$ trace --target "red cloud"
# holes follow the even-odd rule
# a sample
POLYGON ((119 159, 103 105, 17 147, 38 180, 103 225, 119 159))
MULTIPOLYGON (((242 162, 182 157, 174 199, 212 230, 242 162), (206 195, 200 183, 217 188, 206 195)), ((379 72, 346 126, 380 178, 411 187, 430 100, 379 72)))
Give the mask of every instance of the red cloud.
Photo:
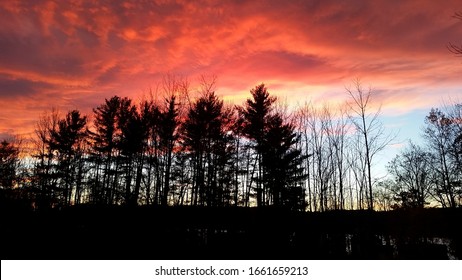
POLYGON ((461 96, 460 60, 449 53, 445 47, 448 42, 459 42, 462 37, 462 23, 450 17, 459 3, 455 0, 447 1, 443 4, 433 1, 277 1, 193 1, 111 1, 107 2, 73 1, 4 1, 0 7, 0 79, 6 86, 0 88, 0 105, 9 109, 0 111, 0 134, 14 127, 30 132, 34 121, 43 110, 54 105, 64 109, 77 108, 90 112, 89 107, 97 106, 106 97, 116 94, 134 96, 146 91, 166 72, 195 77, 199 74, 209 73, 218 75, 218 89, 226 99, 240 102, 254 85, 266 81, 271 92, 283 96, 289 96, 289 102, 295 102, 312 98, 316 101, 344 98, 344 86, 357 77, 386 94, 379 95, 380 99, 395 111, 434 106, 438 96, 449 94, 461 96))

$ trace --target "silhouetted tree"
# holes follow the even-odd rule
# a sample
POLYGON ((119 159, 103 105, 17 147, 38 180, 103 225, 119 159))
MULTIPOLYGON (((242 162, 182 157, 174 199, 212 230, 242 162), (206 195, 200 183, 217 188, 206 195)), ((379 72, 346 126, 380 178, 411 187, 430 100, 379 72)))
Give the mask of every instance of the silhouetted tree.
POLYGON ((311 104, 306 103, 298 109, 296 113, 297 128, 301 136, 302 148, 303 154, 306 158, 304 168, 304 173, 306 177, 307 202, 308 211, 316 211, 317 206, 315 202, 316 202, 316 195, 312 187, 312 180, 313 174, 311 171, 311 167, 313 162, 309 159, 313 156, 312 145, 312 138, 310 134, 313 131, 310 126, 312 117, 312 113, 314 110, 311 104))
POLYGON ((181 205, 192 204, 192 201, 188 197, 188 193, 190 190, 191 182, 193 182, 194 169, 191 163, 191 158, 189 154, 185 149, 186 148, 180 146, 175 152, 174 163, 172 166, 172 178, 174 182, 172 185, 174 194, 174 205, 181 205))
POLYGON ((10 141, 2 140, 0 143, 0 188, 5 189, 12 189, 17 182, 18 176, 18 169, 20 160, 19 159, 19 148, 10 141))
POLYGON ((121 98, 117 96, 115 96, 109 99, 105 99, 105 103, 93 110, 94 114, 94 120, 93 127, 95 132, 91 133, 93 150, 93 157, 95 164, 95 177, 93 181, 91 189, 93 203, 99 203, 112 204, 113 202, 116 182, 115 181, 118 166, 116 163, 118 142, 120 138, 120 132, 117 127, 119 108, 120 108, 121 98), (100 170, 100 165, 102 165, 102 170, 100 170))
POLYGON ((120 131, 120 139, 119 146, 125 186, 124 189, 124 197, 125 203, 132 205, 137 205, 139 197, 143 172, 145 149, 147 145, 148 133, 148 122, 150 115, 149 104, 142 104, 139 112, 136 106, 132 104, 131 100, 127 98, 123 98, 121 101, 117 126, 120 131))
POLYGON ((427 151, 413 145, 390 162, 389 170, 394 180, 382 181, 379 193, 374 194, 371 167, 375 155, 391 141, 378 119, 380 110, 371 110, 371 90, 365 91, 357 81, 353 90, 347 89, 351 99, 348 113, 344 106, 335 111, 327 105, 318 108, 313 105, 302 107, 293 117, 289 117, 283 107, 279 108, 262 83, 251 90, 252 97, 241 107, 224 106, 214 91, 214 82, 203 82, 200 96, 191 103, 186 113, 185 99, 189 99, 187 83, 168 82, 160 93, 165 96, 160 102, 151 95, 151 99, 135 105, 131 99, 114 96, 95 108, 92 132, 87 129, 87 118, 77 110, 70 111, 63 118, 55 111, 40 118, 36 126, 31 177, 27 180, 18 180, 18 172, 7 168, 9 161, 4 159, 14 145, 8 142, 1 143, 1 188, 30 187, 37 195, 37 207, 50 207, 88 202, 98 204, 140 204, 225 206, 229 205, 258 206, 272 205, 300 210, 321 211, 333 209, 391 209, 391 199, 395 198, 398 207, 422 207, 431 201, 429 195, 444 207, 458 207, 462 198, 462 105, 455 104, 442 110, 434 109, 427 115, 424 134, 427 144, 427 151), (374 208, 374 201, 380 201, 380 206, 374 208), (356 128, 356 133, 351 133, 351 128, 356 128))
POLYGON ((214 92, 205 92, 190 108, 186 119, 184 125, 183 143, 191 156, 194 169, 192 195, 192 205, 205 205, 211 198, 211 190, 212 186, 207 184, 213 180, 213 174, 208 174, 210 178, 206 180, 206 168, 213 172, 213 166, 207 166, 211 164, 212 151, 211 147, 215 142, 219 136, 221 123, 220 119, 223 103, 219 101, 214 92))
POLYGON ((350 125, 345 107, 339 107, 338 111, 333 111, 326 103, 322 108, 317 108, 312 104, 306 104, 296 111, 297 128, 301 136, 301 149, 305 157, 304 164, 304 172, 307 178, 305 182, 308 196, 307 206, 309 211, 322 211, 332 209, 344 209, 347 194, 351 195, 347 190, 351 191, 351 187, 348 183, 349 159, 348 147, 350 139, 346 136, 350 125))
POLYGON ((422 208, 428 204, 428 200, 430 196, 430 192, 432 185, 432 168, 431 155, 420 147, 411 142, 408 148, 396 156, 387 166, 388 172, 394 177, 392 183, 389 187, 394 196, 395 202, 396 200, 400 208, 422 208))
POLYGON ((164 163, 161 145, 160 129, 162 125, 160 121, 161 114, 160 107, 152 97, 151 100, 143 102, 144 114, 146 122, 148 135, 146 149, 146 156, 147 172, 145 178, 145 183, 144 183, 146 192, 145 195, 146 204, 150 205, 152 203, 156 205, 160 204, 162 199, 163 177, 163 171, 164 163))
POLYGON ((57 175, 54 166, 55 157, 51 145, 51 135, 55 133, 58 126, 59 112, 53 108, 50 113, 46 113, 38 119, 35 127, 34 150, 32 156, 35 160, 31 178, 30 179, 33 188, 37 194, 37 200, 36 207, 41 208, 45 208, 52 207, 57 201, 57 194, 58 188, 57 175))
POLYGON ((393 191, 395 188, 395 180, 390 178, 384 180, 380 180, 377 184, 377 187, 374 194, 375 202, 376 200, 375 207, 380 211, 387 211, 398 208, 402 208, 402 201, 400 197, 395 195, 393 191), (395 199, 399 199, 398 201, 395 199))
POLYGON ((234 162, 233 165, 234 181, 234 205, 237 206, 241 200, 246 207, 248 204, 248 196, 245 187, 246 176, 242 177, 242 175, 246 175, 249 168, 249 166, 245 166, 242 161, 244 161, 245 157, 245 149, 243 135, 244 137, 244 119, 241 111, 237 108, 233 111, 234 117, 233 115, 234 122, 232 122, 231 127, 234 143, 233 145, 235 150, 233 154, 233 158, 234 162), (239 196, 240 192, 240 183, 242 186, 242 190, 241 197, 239 196))
POLYGON ((346 152, 347 146, 347 132, 350 124, 347 118, 347 111, 344 105, 338 108, 337 115, 330 110, 327 112, 328 118, 326 134, 327 134, 329 148, 332 152, 331 160, 332 162, 332 175, 333 203, 334 209, 344 209, 345 205, 345 196, 347 165, 347 156, 346 152))
POLYGON ((264 172, 263 181, 269 191, 269 200, 276 206, 284 206, 299 210, 303 210, 305 206, 304 193, 299 184, 305 177, 302 171, 302 162, 304 158, 301 154, 300 150, 295 147, 299 139, 292 124, 284 124, 282 118, 278 113, 269 118, 268 123, 268 128, 263 138, 262 149, 262 163, 264 172))
POLYGON ((52 151, 56 153, 57 163, 56 164, 58 175, 60 179, 60 186, 62 193, 61 205, 69 205, 72 203, 79 203, 82 187, 82 180, 83 166, 82 162, 84 154, 83 146, 87 133, 87 118, 81 115, 78 110, 73 110, 68 113, 65 118, 58 121, 56 130, 51 131, 50 147, 52 151))
POLYGON ((276 101, 276 97, 271 97, 264 84, 260 84, 251 90, 252 99, 247 99, 247 100, 243 108, 240 108, 244 119, 244 133, 248 138, 254 142, 254 148, 257 156, 256 160, 258 165, 256 194, 257 202, 257 206, 263 206, 265 202, 265 196, 264 198, 265 191, 262 186, 264 180, 263 160, 264 144, 265 136, 268 130, 268 121, 272 113, 273 105, 276 101))
POLYGON ((311 165, 308 165, 308 171, 311 167, 312 187, 310 193, 312 197, 312 202, 309 203, 313 206, 314 211, 318 210, 323 211, 328 209, 327 192, 327 187, 329 182, 330 162, 328 159, 331 152, 331 150, 326 148, 328 147, 326 138, 327 134, 325 132, 327 129, 327 120, 326 110, 318 110, 312 106, 308 106, 303 109, 302 113, 304 118, 304 122, 307 126, 305 129, 309 131, 309 135, 305 135, 305 139, 309 141, 305 146, 306 153, 308 156, 311 152, 312 157, 311 161, 311 165))
POLYGON ((435 173, 435 184, 434 197, 440 202, 443 207, 457 207, 458 204, 457 197, 460 201, 461 193, 461 185, 462 175, 460 167, 460 155, 458 147, 458 138, 460 138, 460 119, 448 117, 445 113, 438 109, 432 109, 426 119, 426 126, 424 129, 424 136, 430 151, 433 156, 433 166, 435 173))
POLYGON ((373 211, 373 193, 372 170, 373 160, 377 153, 381 151, 392 141, 393 137, 390 135, 385 134, 383 124, 379 121, 380 112, 380 108, 373 112, 371 112, 372 107, 371 100, 373 93, 371 89, 365 90, 361 85, 359 80, 355 81, 354 89, 346 88, 347 92, 351 99, 350 108, 352 114, 350 117, 357 131, 361 136, 362 141, 359 152, 362 154, 360 159, 364 161, 366 174, 365 175, 367 184, 368 196, 368 209, 373 211))
POLYGON ((165 99, 165 105, 164 110, 160 113, 159 120, 159 127, 160 147, 163 151, 165 155, 166 159, 165 171, 165 175, 162 199, 162 204, 167 206, 168 202, 168 196, 170 191, 171 177, 171 172, 174 148, 179 138, 178 129, 180 124, 178 107, 177 98, 175 95, 171 95, 171 96, 165 99))
POLYGON ((460 174, 462 174, 462 115, 462 103, 455 102, 453 105, 449 105, 444 108, 447 115, 449 119, 451 119, 452 128, 454 136, 451 152, 454 162, 456 171, 460 174))
POLYGON ((217 144, 216 148, 217 155, 215 163, 217 166, 218 180, 217 182, 219 191, 221 192, 219 196, 221 205, 231 206, 231 201, 234 201, 236 206, 238 194, 233 193, 239 191, 236 189, 238 177, 237 179, 238 165, 236 165, 236 158, 238 158, 238 140, 236 139, 238 135, 234 134, 236 122, 235 107, 231 106, 224 106, 222 110, 222 121, 221 136, 217 144))
POLYGON ((219 193, 217 177, 218 166, 216 164, 220 157, 220 153, 223 146, 220 144, 224 137, 223 102, 218 99, 214 92, 205 91, 192 105, 183 126, 183 144, 191 157, 194 169, 191 199, 193 205, 215 205, 219 199, 219 193))

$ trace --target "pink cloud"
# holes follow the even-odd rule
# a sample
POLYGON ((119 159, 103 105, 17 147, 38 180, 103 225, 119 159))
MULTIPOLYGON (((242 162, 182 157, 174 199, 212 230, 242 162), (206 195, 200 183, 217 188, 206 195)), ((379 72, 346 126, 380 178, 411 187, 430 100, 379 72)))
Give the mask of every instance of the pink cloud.
POLYGON ((345 97, 344 87, 357 77, 380 91, 380 100, 394 112, 435 106, 434 102, 447 92, 461 97, 460 60, 445 50, 448 42, 458 43, 462 37, 462 23, 450 17, 460 5, 456 0, 447 1, 443 4, 433 1, 288 1, 147 1, 110 1, 105 3, 85 1, 6 1, 0 5, 0 82, 0 105, 9 109, 0 111, 0 133, 10 130, 12 126, 29 130, 40 113, 51 104, 66 108, 78 108, 89 112, 107 97, 116 94, 135 97, 147 91, 167 72, 193 77, 204 73, 218 75, 218 90, 225 99, 240 102, 257 83, 265 82, 271 91, 294 102, 309 98, 315 101, 337 100, 345 97))

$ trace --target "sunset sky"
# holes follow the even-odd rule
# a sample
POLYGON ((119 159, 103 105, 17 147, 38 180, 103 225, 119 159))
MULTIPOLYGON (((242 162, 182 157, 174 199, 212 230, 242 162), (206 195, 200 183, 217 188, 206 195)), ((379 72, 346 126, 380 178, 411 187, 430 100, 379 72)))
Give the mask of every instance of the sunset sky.
POLYGON ((53 106, 65 111, 76 108, 86 113, 113 95, 128 96, 136 99, 149 91, 168 73, 188 78, 193 88, 200 74, 217 76, 217 95, 240 105, 255 85, 265 83, 271 93, 293 105, 311 100, 316 104, 341 101, 347 98, 345 87, 359 77, 365 86, 371 86, 376 94, 376 101, 383 103, 383 120, 386 126, 400 132, 398 142, 405 142, 407 138, 420 138, 419 133, 425 115, 431 107, 440 107, 444 101, 462 99, 462 59, 449 52, 447 48, 448 43, 462 44, 462 21, 453 18, 454 13, 462 10, 461 0, 435 1, 431 0, 401 1, 279 1, 164 1, 20 1, 8 0, 0 3, 0 139, 14 134, 25 135, 32 132, 38 117, 53 106))

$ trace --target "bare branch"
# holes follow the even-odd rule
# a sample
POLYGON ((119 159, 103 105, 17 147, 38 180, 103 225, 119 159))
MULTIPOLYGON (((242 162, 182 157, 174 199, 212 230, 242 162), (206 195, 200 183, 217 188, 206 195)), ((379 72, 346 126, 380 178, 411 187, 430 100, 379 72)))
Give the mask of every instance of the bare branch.
POLYGON ((448 50, 457 55, 462 55, 462 46, 457 46, 451 43, 449 43, 447 47, 448 49, 448 50))
POLYGON ((453 17, 457 19, 462 20, 462 12, 455 12, 454 16, 453 17))
MULTIPOLYGON (((460 46, 454 45, 453 43, 449 43, 447 46, 448 50, 457 55, 462 55, 462 45, 460 46)), ((457 12, 452 16, 457 19, 462 20, 462 12, 457 12)))

